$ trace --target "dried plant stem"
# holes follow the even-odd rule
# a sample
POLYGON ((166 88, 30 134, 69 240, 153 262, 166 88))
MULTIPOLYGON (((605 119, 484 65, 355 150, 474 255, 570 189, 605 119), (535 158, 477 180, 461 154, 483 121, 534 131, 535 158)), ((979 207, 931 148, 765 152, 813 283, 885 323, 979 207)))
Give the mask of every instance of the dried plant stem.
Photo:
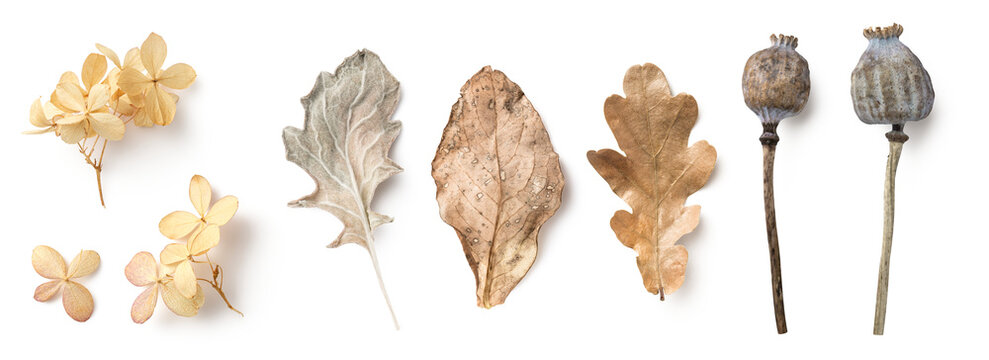
POLYGON ((84 156, 85 161, 95 169, 97 183, 101 205, 105 208, 105 203, 102 189, 101 172, 102 172, 103 158, 106 148, 108 144, 108 140, 102 138, 97 136, 91 146, 86 146, 87 140, 89 139, 84 139, 78 144, 80 153, 84 156), (95 151, 99 144, 102 139, 102 146, 100 146, 100 152, 97 158, 93 156, 95 151))
MULTIPOLYGON (((212 286, 221 298, 225 302, 229 309, 239 314, 243 317, 244 315, 242 312, 233 307, 222 288, 223 284, 223 271, 221 267, 212 263, 207 254, 205 254, 206 262, 210 267, 213 276, 213 280, 198 278, 197 280, 203 281, 212 286)), ((201 261, 192 260, 195 262, 202 263, 201 261)))
MULTIPOLYGON (((368 249, 381 291, 392 318, 396 330, 400 330, 400 327, 395 314, 392 306, 387 292, 383 280, 377 258, 376 253, 373 246, 373 240, 368 242, 372 244, 368 249)), ((368 238, 371 238, 370 231, 369 227, 367 227, 368 231, 368 238)))
POLYGON ((902 131, 903 125, 893 125, 893 130, 885 134, 889 140, 890 148, 886 169, 886 175, 884 187, 884 204, 883 245, 879 273, 874 323, 874 335, 883 335, 884 331, 889 279, 889 267, 893 233, 894 215, 895 176, 903 144, 909 138, 902 131))
POLYGON ((784 307, 779 248, 774 200, 773 179, 773 170, 776 146, 775 141, 769 141, 763 140, 763 156, 764 164, 763 168, 764 182, 764 199, 766 222, 771 268, 774 309, 778 334, 783 334, 787 332, 784 307))

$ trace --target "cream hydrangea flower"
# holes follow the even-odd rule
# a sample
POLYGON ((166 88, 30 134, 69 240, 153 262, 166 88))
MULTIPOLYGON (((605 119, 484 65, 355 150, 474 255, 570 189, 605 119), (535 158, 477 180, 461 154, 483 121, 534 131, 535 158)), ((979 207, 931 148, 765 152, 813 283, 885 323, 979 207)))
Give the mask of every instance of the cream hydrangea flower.
POLYGON ((141 46, 133 48, 127 52, 122 63, 117 53, 107 47, 97 43, 96 47, 99 53, 91 53, 85 59, 80 76, 70 71, 63 73, 47 102, 39 100, 32 103, 28 120, 36 129, 23 132, 29 134, 53 133, 67 143, 77 145, 87 164, 94 168, 101 206, 105 206, 102 181, 103 159, 109 142, 123 139, 127 122, 146 127, 169 124, 174 117, 177 95, 167 92, 165 88, 180 89, 190 86, 196 76, 195 71, 187 64, 176 64, 162 71, 166 50, 164 41, 157 34, 151 33, 141 46), (108 70, 107 58, 114 66, 108 70))
POLYGON ((159 223, 159 229, 161 234, 172 240, 179 240, 191 235, 196 236, 209 225, 223 226, 234 216, 238 208, 238 200, 235 196, 229 195, 222 198, 210 206, 212 196, 210 183, 201 175, 196 175, 191 178, 189 191, 190 199, 198 215, 183 211, 175 211, 165 216, 159 223))
POLYGON ((62 255, 50 247, 42 245, 34 248, 32 255, 32 264, 36 272, 43 277, 52 280, 42 284, 36 288, 34 295, 35 301, 46 302, 61 291, 63 306, 67 314, 73 319, 80 322, 86 322, 91 316, 94 309, 94 302, 91 294, 84 286, 73 280, 93 273, 99 267, 100 257, 96 252, 91 250, 82 250, 67 266, 62 255))
POLYGON ((166 69, 162 69, 167 52, 167 48, 163 39, 157 34, 151 33, 140 48, 140 60, 147 74, 134 67, 127 67, 122 70, 118 83, 121 89, 133 100, 140 100, 143 112, 134 117, 134 121, 137 126, 149 127, 155 125, 168 126, 174 118, 177 96, 168 92, 163 88, 176 89, 182 89, 186 88, 193 83, 197 75, 192 67, 183 63, 175 64, 166 69))
POLYGON ((94 134, 113 141, 122 139, 125 131, 125 123, 119 118, 110 112, 107 106, 110 96, 108 84, 94 84, 89 90, 88 94, 84 94, 82 88, 71 83, 60 83, 55 89, 55 97, 65 112, 61 118, 55 121, 63 141, 70 144, 77 143, 81 140, 94 134))
POLYGON ((192 256, 198 256, 204 254, 218 244, 220 236, 219 227, 227 223, 237 211, 238 205, 238 199, 234 196, 225 196, 210 206, 212 196, 210 183, 201 175, 196 175, 191 178, 189 191, 190 199, 198 215, 183 211, 175 211, 165 216, 159 223, 159 230, 166 237, 173 240, 189 239, 185 244, 175 243, 166 246, 160 254, 161 263, 172 268, 171 273, 175 280, 176 286, 183 295, 191 298, 195 293, 196 277, 192 267, 192 256))
POLYGON ((61 111, 56 108, 50 103, 48 103, 43 106, 40 99, 36 99, 31 106, 29 116, 29 122, 34 126, 40 129, 25 131, 24 134, 41 134, 56 131, 57 126, 54 120, 55 116, 61 115, 61 111))
POLYGON ((175 314, 187 317, 195 316, 203 305, 205 301, 204 295, 201 288, 195 283, 194 296, 188 297, 183 296, 176 288, 174 281, 166 275, 162 268, 149 252, 140 252, 134 256, 125 268, 125 276, 135 286, 145 287, 144 291, 133 302, 131 312, 132 320, 139 324, 143 323, 151 317, 158 302, 158 295, 160 291, 165 305, 175 314))
MULTIPOLYGON (((48 118, 56 123, 55 132, 67 143, 76 143, 85 138, 99 135, 110 140, 118 140, 122 138, 125 126, 123 121, 109 111, 107 103, 110 99, 109 85, 105 84, 104 78, 107 68, 106 57, 99 54, 91 53, 85 60, 82 69, 82 81, 72 72, 63 73, 55 90, 51 96, 50 103, 59 111, 58 118, 52 117, 48 118)), ((38 126, 41 122, 36 122, 37 112, 32 105, 32 124, 38 126)))
POLYGON ((174 279, 176 288, 183 296, 190 297, 194 296, 197 290, 196 275, 192 266, 192 257, 204 254, 217 245, 219 241, 219 229, 218 225, 210 224, 184 244, 180 243, 173 243, 166 246, 161 252, 160 257, 162 264, 168 267, 167 272, 171 274, 174 279))
POLYGON ((140 111, 140 107, 136 104, 143 102, 143 97, 136 102, 122 90, 119 88, 119 79, 123 70, 127 68, 133 68, 141 72, 145 71, 140 58, 140 49, 135 47, 129 50, 125 55, 123 63, 121 63, 117 54, 111 49, 101 44, 97 43, 96 48, 116 66, 110 70, 103 83, 110 87, 110 95, 111 107, 118 113, 124 116, 133 116, 140 111))

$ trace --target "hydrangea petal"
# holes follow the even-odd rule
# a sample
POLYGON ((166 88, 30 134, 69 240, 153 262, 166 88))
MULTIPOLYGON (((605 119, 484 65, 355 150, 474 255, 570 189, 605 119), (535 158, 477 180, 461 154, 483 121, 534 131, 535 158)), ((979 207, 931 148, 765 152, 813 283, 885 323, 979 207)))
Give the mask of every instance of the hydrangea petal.
POLYGON ((43 128, 51 126, 52 122, 45 115, 40 99, 35 99, 31 106, 29 120, 32 125, 43 128))
POLYGON ((139 72, 144 72, 145 70, 140 55, 140 49, 136 47, 129 50, 125 55, 123 66, 123 68, 131 68, 136 70, 139 72))
POLYGON ((106 105, 110 98, 109 86, 105 84, 99 84, 91 87, 89 94, 86 98, 86 111, 91 112, 96 112, 102 108, 106 107, 106 105))
POLYGON ((207 223, 219 225, 221 226, 226 224, 234 215, 238 209, 239 203, 238 199, 235 196, 229 195, 222 198, 212 205, 205 217, 207 223))
POLYGON ((126 127, 123 121, 115 115, 108 113, 90 113, 89 115, 90 123, 94 131, 99 135, 109 140, 114 141, 121 140, 125 133, 126 127))
POLYGON ((69 278, 77 278, 86 276, 94 272, 99 267, 100 261, 100 257, 97 252, 90 250, 82 250, 70 263, 68 267, 67 276, 69 278))
MULTIPOLYGON (((188 259, 189 253, 187 248, 184 244, 178 243, 173 243, 165 246, 160 255, 160 257, 162 264, 171 265, 177 264, 188 259)), ((170 269, 165 273, 172 273, 175 269, 170 269)))
MULTIPOLYGON (((167 307, 174 313, 178 315, 188 317, 195 316, 198 312, 199 306, 197 306, 197 296, 190 299, 182 295, 177 289, 174 282, 169 282, 162 287, 162 297, 167 307)), ((201 294, 198 284, 195 284, 197 294, 201 294)))
POLYGON ((117 84, 125 93, 132 97, 140 96, 144 94, 149 88, 153 87, 153 82, 138 70, 131 68, 125 68, 121 73, 119 78, 117 84))
POLYGON ((173 121, 176 109, 176 101, 177 97, 173 94, 167 92, 159 87, 154 87, 158 90, 154 92, 157 97, 157 101, 160 115, 156 120, 156 124, 163 126, 167 126, 173 121))
POLYGON ((202 255, 217 245, 220 239, 219 227, 214 224, 209 224, 203 231, 198 234, 187 243, 189 251, 189 253, 195 256, 202 255))
POLYGON ((92 296, 88 290, 80 284, 72 281, 65 281, 63 287, 62 296, 63 306, 67 314, 76 321, 83 322, 87 321, 92 315, 94 308, 94 304, 92 296))
POLYGON ((47 301, 60 291, 64 282, 64 280, 59 279, 46 282, 42 284, 37 287, 34 294, 34 298, 36 301, 43 302, 47 301))
POLYGON ((153 127, 154 123, 148 114, 147 110, 143 107, 139 107, 134 114, 132 120, 135 125, 141 127, 153 127))
POLYGON ((189 194, 191 202, 198 213, 202 218, 206 213, 212 198, 211 187, 208 181, 203 177, 199 175, 194 175, 190 182, 189 194))
POLYGON ((118 68, 122 68, 119 58, 115 52, 111 49, 101 44, 97 43, 95 45, 97 49, 111 61, 118 68))
POLYGON ((61 83, 56 86, 55 97, 57 100, 57 104, 63 106, 67 111, 74 112, 81 112, 85 110, 85 100, 81 88, 77 85, 70 83, 61 83))
POLYGON ((32 255, 32 264, 36 272, 43 277, 49 279, 65 279, 67 274, 67 267, 63 257, 57 251, 50 247, 41 245, 34 248, 32 255))
POLYGON ((125 267, 125 276, 134 286, 147 286, 156 282, 160 277, 158 265, 151 253, 145 251, 137 253, 125 267))
MULTIPOLYGON (((65 143, 72 144, 78 143, 81 140, 86 137, 86 126, 80 121, 86 116, 81 115, 77 116, 79 120, 74 123, 64 124, 59 124, 57 130, 65 143)), ((64 118, 58 121, 65 120, 64 118)))
POLYGON ((66 83, 75 85, 81 88, 81 84, 78 77, 73 71, 67 71, 61 74, 59 79, 58 84, 66 83))
POLYGON ((179 63, 171 66, 164 71, 158 79, 160 84, 172 89, 184 89, 193 83, 197 76, 193 68, 189 65, 183 63, 179 63))
POLYGON ((197 283, 195 272, 190 261, 184 261, 178 264, 173 274, 174 284, 177 290, 184 296, 188 298, 192 298, 195 295, 197 283))
POLYGON ((102 55, 94 53, 89 54, 84 62, 81 74, 83 85, 84 83, 86 89, 92 89, 94 85, 100 83, 107 71, 107 66, 106 57, 102 55))
POLYGON ((156 77, 158 76, 165 59, 167 52, 166 45, 162 37, 155 33, 151 33, 141 46, 140 53, 142 63, 151 77, 156 77))
POLYGON ((132 305, 131 314, 132 320, 136 323, 141 324, 147 321, 152 315, 157 304, 158 292, 158 286, 156 283, 155 285, 147 287, 135 300, 132 305))
POLYGON ((184 238, 194 231, 202 222, 201 218, 191 213, 184 211, 175 211, 163 217, 159 224, 159 229, 162 235, 173 240, 178 240, 184 238))

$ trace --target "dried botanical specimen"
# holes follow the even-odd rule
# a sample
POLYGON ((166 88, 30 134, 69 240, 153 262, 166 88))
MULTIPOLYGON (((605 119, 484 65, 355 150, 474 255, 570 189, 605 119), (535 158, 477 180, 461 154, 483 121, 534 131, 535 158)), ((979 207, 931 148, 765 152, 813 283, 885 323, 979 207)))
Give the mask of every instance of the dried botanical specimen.
POLYGON ((29 123, 40 129, 24 132, 28 134, 40 134, 53 132, 67 144, 77 144, 79 152, 84 156, 87 163, 95 169, 101 204, 104 205, 101 175, 103 167, 103 157, 109 141, 121 140, 125 134, 126 124, 132 122, 137 126, 150 127, 156 124, 164 126, 170 124, 174 116, 177 96, 165 89, 185 89, 196 79, 196 72, 188 65, 180 63, 162 70, 167 47, 159 35, 151 33, 140 48, 130 49, 121 63, 116 53, 103 45, 95 44, 101 54, 93 53, 88 55, 82 67, 81 78, 71 71, 63 73, 48 102, 43 104, 37 99, 30 107, 29 123), (107 72, 107 57, 116 66, 107 72))
POLYGON ((159 224, 159 231, 169 239, 183 241, 169 244, 160 252, 160 265, 149 252, 137 253, 125 269, 125 275, 132 284, 146 288, 133 303, 131 315, 134 322, 143 323, 151 316, 157 303, 158 292, 162 291, 162 298, 168 308, 178 315, 189 317, 196 315, 205 302, 202 290, 198 282, 202 281, 210 285, 233 311, 244 315, 232 306, 223 290, 223 268, 211 261, 208 252, 219 244, 220 235, 219 227, 227 223, 236 212, 239 204, 235 196, 226 196, 211 205, 212 191, 209 182, 201 175, 194 175, 190 182, 189 197, 199 216, 183 211, 175 211, 162 218, 159 224), (212 278, 196 276, 195 264, 206 265, 212 278))
POLYGON ((478 306, 488 308, 503 303, 510 292, 525 275, 535 260, 539 228, 559 209, 564 179, 560 167, 558 154, 554 150, 540 117, 520 88, 502 73, 487 66, 474 75, 461 89, 461 97, 454 105, 432 164, 441 218, 455 229, 476 280, 478 306))
POLYGON ((90 318, 94 309, 94 302, 91 294, 84 286, 73 280, 86 276, 94 272, 99 267, 100 257, 96 252, 91 250, 82 250, 66 267, 66 262, 60 253, 50 247, 42 245, 34 248, 32 255, 32 264, 36 272, 43 277, 52 280, 39 285, 36 289, 34 295, 35 301, 46 302, 61 291, 63 306, 67 314, 73 319, 80 322, 85 322, 90 318))
POLYGON ((787 332, 783 299, 780 260, 773 190, 773 169, 776 146, 779 140, 776 130, 778 124, 785 118, 797 115, 803 108, 809 96, 810 86, 809 70, 807 62, 795 49, 797 45, 797 37, 781 35, 770 35, 772 46, 757 52, 748 59, 743 72, 742 86, 744 98, 747 105, 761 120, 764 131, 760 138, 763 148, 764 201, 771 267, 774 307, 778 333, 782 334, 787 332))
POLYGON ((391 120, 399 99, 399 83, 388 71, 377 55, 367 50, 361 50, 344 60, 334 73, 321 72, 311 92, 301 99, 305 112, 304 128, 286 127, 282 133, 287 159, 304 169, 316 183, 316 190, 311 194, 289 203, 289 207, 320 208, 336 216, 344 225, 344 229, 328 247, 334 248, 347 243, 359 244, 368 250, 383 295, 397 330, 398 324, 383 282, 374 245, 373 230, 383 224, 391 222, 392 218, 370 210, 373 195, 378 185, 402 169, 387 156, 390 148, 401 129, 401 122, 391 120))
POLYGON ((180 293, 174 282, 165 274, 166 270, 155 260, 153 255, 147 252, 140 252, 134 256, 125 269, 125 275, 130 282, 136 286, 145 287, 144 291, 135 299, 131 311, 132 320, 136 323, 142 324, 151 317, 158 301, 158 295, 160 291, 166 306, 176 314, 187 317, 195 316, 204 303, 205 299, 202 291, 198 284, 195 284, 196 288, 195 295, 190 298, 180 293))
POLYGON ((919 59, 898 39, 904 28, 897 24, 887 27, 866 28, 863 33, 869 41, 867 48, 861 57, 851 76, 851 93, 855 111, 860 120, 867 124, 891 124, 893 129, 885 134, 890 144, 884 191, 884 234, 874 322, 874 335, 882 335, 884 330, 889 274, 889 267, 893 228, 895 175, 903 144, 909 137, 902 131, 906 121, 918 121, 927 117, 933 108, 934 92, 929 75, 919 59))
POLYGON ((688 256, 685 247, 676 243, 684 235, 692 231, 699 223, 700 205, 684 207, 686 198, 701 188, 706 182, 714 167, 717 155, 715 149, 703 140, 688 147, 688 137, 697 119, 698 109, 693 96, 683 93, 673 96, 663 72, 655 65, 647 63, 631 67, 626 73, 623 86, 627 97, 612 95, 606 101, 604 107, 605 117, 624 155, 610 149, 588 152, 587 157, 593 167, 608 183, 613 191, 632 208, 632 214, 624 210, 617 211, 611 220, 611 226, 620 241, 637 252, 637 262, 647 291, 660 295, 661 300, 679 289, 685 278, 685 268, 688 256))

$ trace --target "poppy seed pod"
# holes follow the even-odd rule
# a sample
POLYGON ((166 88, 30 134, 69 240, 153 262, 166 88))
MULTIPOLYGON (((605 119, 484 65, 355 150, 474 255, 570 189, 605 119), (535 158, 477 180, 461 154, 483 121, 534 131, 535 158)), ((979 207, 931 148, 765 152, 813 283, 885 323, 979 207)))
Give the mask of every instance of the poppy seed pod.
POLYGON ((808 99, 810 88, 809 68, 807 62, 796 50, 798 39, 793 36, 781 35, 771 35, 772 46, 757 52, 750 57, 746 63, 742 80, 743 95, 746 104, 763 122, 765 133, 761 139, 765 143, 769 142, 775 144, 778 140, 775 131, 776 126, 782 119, 796 115, 802 110, 808 99))
POLYGON ((908 121, 916 121, 925 118, 931 112, 935 96, 929 75, 916 55, 898 39, 904 28, 896 23, 891 26, 882 28, 866 28, 863 33, 870 42, 851 75, 851 94, 856 114, 862 122, 869 124, 890 124, 901 125, 908 121))
POLYGON ((779 140, 776 129, 782 119, 796 115, 803 109, 809 97, 810 83, 808 63, 795 49, 797 45, 797 37, 781 35, 771 35, 772 46, 754 53, 747 61, 744 69, 742 81, 743 94, 746 105, 761 119, 764 133, 759 137, 763 148, 763 185, 767 235, 770 257, 774 310, 778 334, 783 334, 787 332, 784 307, 779 245, 776 222, 775 199, 773 187, 773 172, 776 146, 779 140))
POLYGON ((892 124, 892 130, 886 133, 890 150, 887 160, 884 196, 883 246, 879 270, 873 333, 881 336, 884 331, 889 279, 890 256, 893 234, 896 172, 903 145, 909 138, 903 131, 906 121, 916 121, 925 118, 932 110, 934 95, 930 77, 918 58, 898 39, 904 28, 897 24, 882 28, 868 28, 863 31, 864 36, 869 40, 869 44, 851 75, 851 93, 855 111, 860 120, 867 124, 892 124))

